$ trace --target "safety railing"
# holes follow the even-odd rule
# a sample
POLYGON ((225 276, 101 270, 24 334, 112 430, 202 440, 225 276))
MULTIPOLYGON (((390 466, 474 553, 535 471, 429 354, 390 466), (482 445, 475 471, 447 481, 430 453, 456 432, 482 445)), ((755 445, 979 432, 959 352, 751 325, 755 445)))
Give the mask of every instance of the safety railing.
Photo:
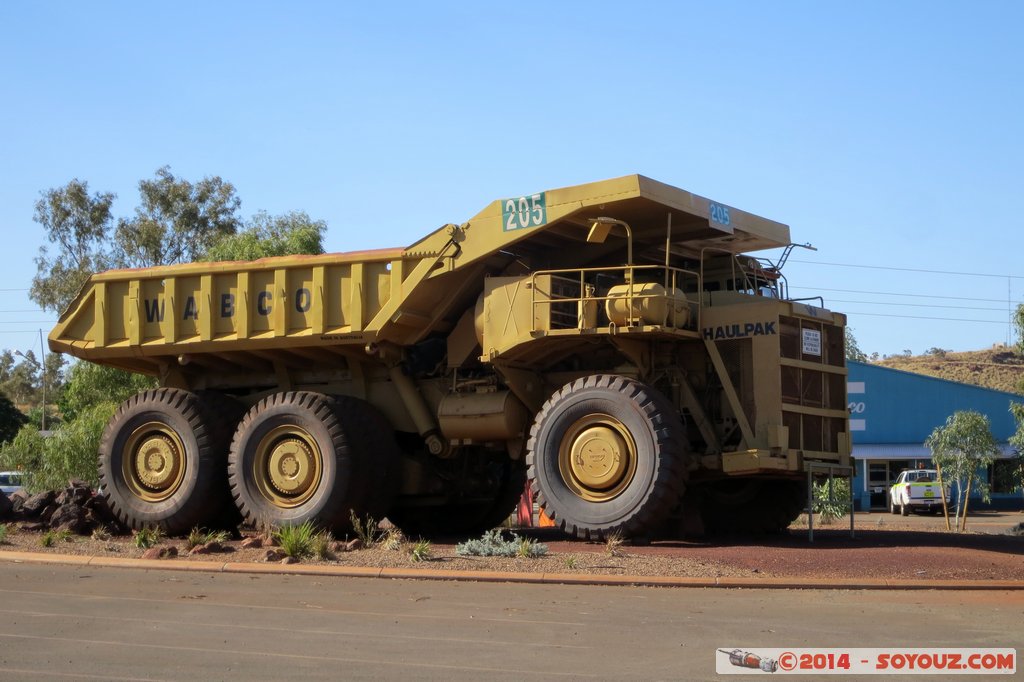
POLYGON ((626 325, 620 325, 609 319, 608 327, 633 326, 641 323, 668 326, 675 311, 674 305, 682 304, 687 309, 687 321, 680 328, 700 328, 701 302, 687 297, 684 292, 687 281, 695 283, 691 290, 701 291, 701 276, 699 272, 660 265, 642 265, 537 271, 531 275, 530 284, 533 319, 533 331, 537 331, 537 320, 546 320, 550 328, 572 328, 585 329, 597 327, 601 309, 610 301, 624 304, 626 325), (649 316, 654 307, 647 302, 665 301, 663 319, 651 320, 649 316), (642 285, 662 284, 662 291, 646 291, 642 285), (538 284, 546 278, 551 283, 550 291, 542 291, 538 284))

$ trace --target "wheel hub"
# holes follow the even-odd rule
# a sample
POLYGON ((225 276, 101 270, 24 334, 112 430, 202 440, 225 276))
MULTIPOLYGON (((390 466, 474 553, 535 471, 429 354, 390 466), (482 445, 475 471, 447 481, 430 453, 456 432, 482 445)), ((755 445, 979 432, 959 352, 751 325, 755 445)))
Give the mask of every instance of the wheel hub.
POLYGON ((278 491, 286 495, 297 495, 307 490, 312 483, 315 466, 315 457, 311 448, 304 442, 297 438, 287 438, 274 446, 269 455, 268 470, 270 482, 278 491))
POLYGON ((143 425, 133 432, 126 443, 123 461, 124 477, 129 487, 136 496, 148 502, 159 502, 172 496, 183 480, 186 466, 184 448, 179 437, 169 426, 160 422, 152 422, 143 425))
POLYGON ((596 426, 587 429, 576 438, 572 444, 570 464, 574 477, 587 487, 598 490, 605 490, 620 480, 628 463, 628 458, 622 455, 628 448, 623 438, 612 429, 605 426, 596 426))
POLYGON ((563 480, 576 495, 589 501, 603 502, 618 496, 632 481, 636 466, 636 450, 633 440, 625 426, 618 420, 608 415, 589 415, 573 424, 563 438, 559 456, 559 467, 563 480))
POLYGON ((318 490, 322 473, 322 455, 312 435, 298 425, 290 424, 274 428, 260 439, 253 464, 254 483, 262 496, 278 508, 295 508, 308 501, 318 490))

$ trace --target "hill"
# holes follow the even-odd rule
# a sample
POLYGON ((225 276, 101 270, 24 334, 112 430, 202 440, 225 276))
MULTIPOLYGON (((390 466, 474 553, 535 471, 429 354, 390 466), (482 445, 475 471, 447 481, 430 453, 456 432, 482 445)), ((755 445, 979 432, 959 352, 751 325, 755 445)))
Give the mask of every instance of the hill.
POLYGON ((983 387, 1024 395, 1024 357, 1015 353, 1012 348, 1004 345, 998 345, 988 350, 956 352, 933 349, 930 353, 919 356, 893 356, 873 361, 873 364, 983 387))

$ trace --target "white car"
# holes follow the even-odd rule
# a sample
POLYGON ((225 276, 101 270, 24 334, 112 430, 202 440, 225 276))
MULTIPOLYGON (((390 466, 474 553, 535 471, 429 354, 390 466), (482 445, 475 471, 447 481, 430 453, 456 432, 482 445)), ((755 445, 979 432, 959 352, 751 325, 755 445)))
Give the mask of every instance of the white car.
POLYGON ((905 470, 900 473, 894 484, 890 487, 888 505, 890 513, 899 513, 905 517, 911 511, 934 513, 942 509, 943 501, 943 492, 937 481, 937 471, 930 469, 917 469, 915 470, 905 470))
POLYGON ((22 472, 10 471, 0 472, 0 491, 8 495, 22 489, 22 472))

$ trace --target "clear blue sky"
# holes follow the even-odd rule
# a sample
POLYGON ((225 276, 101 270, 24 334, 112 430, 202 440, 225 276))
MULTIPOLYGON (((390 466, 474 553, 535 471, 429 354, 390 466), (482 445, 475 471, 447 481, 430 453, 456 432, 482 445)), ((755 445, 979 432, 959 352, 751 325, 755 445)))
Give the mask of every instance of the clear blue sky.
POLYGON ((797 252, 786 271, 794 296, 823 295, 830 308, 847 312, 863 350, 887 354, 931 348, 976 349, 1009 339, 1007 306, 1024 300, 1024 229, 1021 206, 1024 154, 1024 3, 968 2, 464 3, 271 3, 9 2, 0 5, 0 311, 0 348, 29 349, 55 317, 35 310, 26 296, 43 233, 31 219, 38 193, 76 177, 120 196, 114 212, 128 216, 137 202, 136 183, 166 164, 188 180, 216 174, 236 185, 246 214, 300 209, 328 222, 327 248, 332 251, 405 245, 445 222, 462 222, 495 198, 637 172, 790 225, 795 242, 813 242, 818 252, 797 252), (988 277, 849 267, 832 264, 978 273, 988 277))

